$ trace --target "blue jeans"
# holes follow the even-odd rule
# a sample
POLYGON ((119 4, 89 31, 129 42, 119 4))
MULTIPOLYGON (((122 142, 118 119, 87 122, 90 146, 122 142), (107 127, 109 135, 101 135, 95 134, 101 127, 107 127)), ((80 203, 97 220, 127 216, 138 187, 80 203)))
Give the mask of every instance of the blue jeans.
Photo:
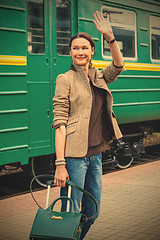
MULTIPOLYGON (((99 208, 100 209, 101 194, 102 188, 102 155, 101 153, 94 156, 81 158, 66 158, 66 167, 71 181, 72 181, 89 192, 96 198, 99 208)), ((80 211, 89 217, 93 216, 95 213, 96 209, 95 204, 92 199, 88 197, 82 193, 78 190, 72 187, 71 196, 72 199, 74 203, 74 208, 76 212, 80 211)), ((82 240, 95 220, 98 216, 100 212, 92 219, 83 224, 81 235, 81 240, 82 240)), ((61 188, 61 196, 67 196, 67 187, 63 188, 61 188)), ((66 202, 65 199, 62 203, 61 211, 66 211, 66 202)))

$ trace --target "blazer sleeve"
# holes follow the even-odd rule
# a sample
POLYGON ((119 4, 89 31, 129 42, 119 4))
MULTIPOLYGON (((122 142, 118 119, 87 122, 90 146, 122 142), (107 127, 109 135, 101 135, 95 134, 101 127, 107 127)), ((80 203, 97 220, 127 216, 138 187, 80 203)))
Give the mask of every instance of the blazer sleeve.
POLYGON ((120 67, 116 67, 113 63, 113 62, 108 65, 108 66, 101 70, 101 74, 102 74, 107 84, 112 82, 116 81, 117 78, 120 73, 126 70, 124 66, 120 67))
POLYGON ((60 126, 61 125, 67 125, 69 113, 69 102, 70 86, 68 79, 65 74, 59 74, 56 81, 55 95, 53 98, 53 114, 54 116, 53 121, 52 128, 56 128, 60 126))

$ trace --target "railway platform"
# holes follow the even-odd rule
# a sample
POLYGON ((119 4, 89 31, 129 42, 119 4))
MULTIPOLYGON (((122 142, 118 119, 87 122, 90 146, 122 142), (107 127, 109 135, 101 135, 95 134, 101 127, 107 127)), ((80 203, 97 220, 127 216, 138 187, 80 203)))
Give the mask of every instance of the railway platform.
MULTIPOLYGON (((103 182, 102 201, 100 215, 88 234, 85 239, 88 240, 102 240, 106 239, 111 240, 160 240, 160 161, 156 161, 141 165, 134 166, 127 169, 106 174, 103 175, 103 182)), ((32 198, 30 193, 22 195, 0 200, 0 240, 25 240, 29 239, 29 235, 34 218, 38 208, 32 198)), ((42 190, 34 193, 34 194, 40 205, 45 206, 46 190, 42 190)), ((59 188, 52 188, 51 191, 50 200, 52 200, 59 196, 59 188)), ((56 209, 60 208, 57 204, 56 209)))

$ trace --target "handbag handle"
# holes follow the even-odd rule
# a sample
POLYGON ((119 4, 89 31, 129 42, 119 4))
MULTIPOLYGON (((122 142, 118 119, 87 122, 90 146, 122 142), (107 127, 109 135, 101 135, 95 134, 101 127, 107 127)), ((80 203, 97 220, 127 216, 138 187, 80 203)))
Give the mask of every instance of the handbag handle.
MULTIPOLYGON (((98 204, 96 200, 92 194, 91 194, 87 191, 83 189, 82 188, 71 181, 67 179, 66 178, 66 183, 77 189, 91 198, 94 202, 96 207, 96 211, 95 214, 91 217, 87 217, 88 221, 89 220, 93 218, 97 215, 98 211, 99 207, 98 209, 98 204)), ((35 180, 39 178, 43 178, 46 177, 53 180, 54 179, 54 175, 48 174, 44 174, 42 175, 38 175, 34 177, 31 181, 30 186, 30 190, 32 197, 37 205, 38 205, 39 208, 41 208, 41 207, 36 200, 33 195, 32 189, 32 185, 35 180)), ((67 197, 65 197, 66 199, 71 200, 73 200, 67 197)), ((60 198, 55 199, 58 201, 59 199, 60 198)), ((54 203, 54 202, 55 201, 51 202, 54 203)), ((50 207, 52 204, 49 206, 50 207)), ((72 207, 71 208, 72 210, 72 207)))
POLYGON ((70 200, 71 204, 71 212, 74 212, 73 201, 71 198, 64 196, 62 196, 58 198, 53 201, 47 209, 51 211, 52 209, 53 211, 53 208, 56 202, 62 199, 70 200))

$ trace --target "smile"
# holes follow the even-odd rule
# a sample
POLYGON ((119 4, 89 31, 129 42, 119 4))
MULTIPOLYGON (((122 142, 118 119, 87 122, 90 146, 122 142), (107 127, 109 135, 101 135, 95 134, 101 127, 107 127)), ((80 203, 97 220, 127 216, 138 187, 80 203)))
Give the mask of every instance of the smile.
POLYGON ((75 57, 79 60, 82 60, 86 58, 87 57, 75 57))

